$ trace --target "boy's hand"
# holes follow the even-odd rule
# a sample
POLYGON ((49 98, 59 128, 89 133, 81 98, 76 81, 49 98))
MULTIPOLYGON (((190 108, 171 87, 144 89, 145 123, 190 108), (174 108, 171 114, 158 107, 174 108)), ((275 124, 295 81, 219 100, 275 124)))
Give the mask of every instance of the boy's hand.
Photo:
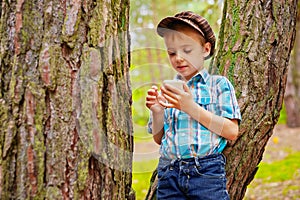
POLYGON ((147 91, 146 102, 146 106, 153 112, 158 113, 163 111, 164 109, 160 102, 166 101, 162 95, 160 94, 159 94, 157 86, 153 86, 147 91))
POLYGON ((184 84, 184 91, 182 91, 168 84, 163 85, 161 88, 162 93, 163 97, 167 100, 167 104, 166 102, 158 102, 163 106, 169 108, 175 108, 183 111, 187 113, 189 113, 193 111, 195 104, 192 94, 186 84, 184 84))

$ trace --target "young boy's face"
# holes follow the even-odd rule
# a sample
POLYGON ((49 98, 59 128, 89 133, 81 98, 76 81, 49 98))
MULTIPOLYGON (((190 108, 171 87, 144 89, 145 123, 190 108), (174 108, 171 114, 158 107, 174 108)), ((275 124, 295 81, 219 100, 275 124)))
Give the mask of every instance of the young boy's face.
POLYGON ((176 31, 172 31, 168 32, 164 35, 164 38, 168 53, 169 57, 172 67, 188 81, 191 78, 203 68, 204 61, 205 57, 209 55, 211 46, 210 43, 205 43, 203 46, 200 41, 200 36, 198 32, 190 28, 181 28, 180 32, 176 31))

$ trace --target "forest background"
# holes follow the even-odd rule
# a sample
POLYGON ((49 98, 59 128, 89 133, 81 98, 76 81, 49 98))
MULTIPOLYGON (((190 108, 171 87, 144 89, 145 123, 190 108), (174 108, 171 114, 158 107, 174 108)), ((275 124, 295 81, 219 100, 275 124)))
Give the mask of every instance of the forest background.
MULTIPOLYGON (((158 160, 158 152, 159 146, 152 141, 152 136, 147 133, 147 123, 149 115, 148 109, 145 106, 145 96, 146 92, 151 85, 160 85, 164 79, 172 79, 175 73, 170 66, 164 46, 163 40, 156 33, 156 24, 163 18, 167 16, 171 16, 183 10, 189 10, 198 13, 207 19, 211 25, 217 37, 221 22, 223 1, 221 0, 198 0, 186 2, 174 0, 159 1, 142 0, 144 1, 131 1, 130 18, 131 50, 131 65, 130 70, 133 98, 132 110, 133 114, 134 136, 135 144, 133 170, 133 187, 136 193, 136 200, 144 199, 148 191, 151 175, 157 164, 158 160)), ((285 101, 292 105, 292 111, 297 113, 289 114, 289 119, 287 119, 287 112, 285 106, 283 107, 278 124, 274 130, 274 134, 268 144, 258 172, 254 180, 248 188, 245 199, 300 199, 300 190, 298 185, 300 178, 300 165, 298 161, 300 158, 300 152, 297 141, 300 142, 300 129, 294 127, 299 127, 299 119, 291 119, 299 116, 299 108, 295 108, 290 101, 289 97, 291 89, 287 88, 285 101), (276 170, 279 166, 282 170, 276 170)), ((291 84, 299 84, 299 72, 295 77, 296 66, 290 69, 287 87, 291 87, 291 84)), ((209 67, 211 61, 206 61, 205 66, 209 67)), ((294 50, 292 58, 296 56, 294 50)), ((291 109, 288 106, 288 113, 291 109)))

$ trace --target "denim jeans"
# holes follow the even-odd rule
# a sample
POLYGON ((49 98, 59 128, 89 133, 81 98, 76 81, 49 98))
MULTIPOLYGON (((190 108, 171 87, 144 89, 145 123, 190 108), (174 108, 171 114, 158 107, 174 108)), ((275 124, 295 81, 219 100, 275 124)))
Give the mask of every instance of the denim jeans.
POLYGON ((157 199, 161 200, 164 199, 181 200, 179 199, 202 200, 229 200, 229 196, 226 187, 226 183, 225 166, 226 160, 223 154, 214 154, 203 157, 200 157, 184 159, 172 160, 167 160, 163 158, 160 158, 158 168, 158 176, 157 199))

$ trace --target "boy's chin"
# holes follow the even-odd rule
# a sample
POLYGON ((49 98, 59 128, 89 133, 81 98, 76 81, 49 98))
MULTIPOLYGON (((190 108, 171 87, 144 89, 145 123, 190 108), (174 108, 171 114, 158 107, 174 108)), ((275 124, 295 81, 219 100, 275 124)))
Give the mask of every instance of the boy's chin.
POLYGON ((190 79, 198 73, 200 71, 196 71, 193 73, 182 73, 178 72, 180 75, 182 77, 186 80, 188 81, 190 79))

